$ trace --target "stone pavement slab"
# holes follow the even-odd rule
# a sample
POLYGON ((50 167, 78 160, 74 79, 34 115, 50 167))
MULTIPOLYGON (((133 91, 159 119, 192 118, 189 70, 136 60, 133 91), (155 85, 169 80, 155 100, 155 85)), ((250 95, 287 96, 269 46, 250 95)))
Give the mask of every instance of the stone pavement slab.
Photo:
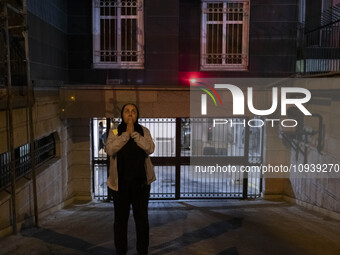
MULTIPOLYGON (((150 254, 160 254, 178 255, 182 254, 215 255, 243 255, 278 254, 291 255, 298 254, 309 255, 340 254, 340 222, 283 201, 247 200, 224 200, 182 200, 162 201, 152 200, 149 204, 150 236, 150 254)), ((25 229, 18 235, 5 237, 0 240, 0 254, 13 255, 31 254, 35 255, 54 254, 58 255, 71 254, 115 254, 113 239, 113 207, 112 203, 93 201, 88 203, 76 203, 40 220, 40 227, 25 229)), ((137 254, 135 248, 135 230, 133 218, 131 213, 128 238, 129 246, 128 255, 137 254)))

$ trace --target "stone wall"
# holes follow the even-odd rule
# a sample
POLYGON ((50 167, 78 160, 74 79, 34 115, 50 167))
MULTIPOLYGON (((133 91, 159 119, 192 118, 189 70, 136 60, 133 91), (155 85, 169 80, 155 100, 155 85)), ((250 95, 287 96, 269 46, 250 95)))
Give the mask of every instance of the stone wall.
MULTIPOLYGON (((291 162, 294 164, 340 164, 340 110, 339 92, 336 83, 338 81, 333 79, 335 82, 327 82, 311 85, 308 87, 312 92, 312 100, 308 107, 312 114, 321 114, 324 126, 324 132, 323 147, 321 151, 317 151, 318 141, 318 135, 309 136, 308 142, 300 143, 300 147, 307 152, 303 155, 301 152, 297 154, 293 149, 291 155, 291 162)), ((340 213, 340 173, 337 174, 331 173, 332 174, 323 173, 320 178, 294 178, 294 175, 285 183, 284 194, 290 198, 294 199, 298 202, 306 203, 306 206, 316 209, 324 209, 331 212, 340 213)), ((318 131, 318 123, 317 118, 305 117, 305 126, 311 130, 318 131)))
MULTIPOLYGON (((73 196, 73 194, 68 187, 71 178, 67 167, 68 155, 67 122, 60 119, 59 92, 36 96, 33 110, 33 124, 35 140, 54 133, 56 147, 56 157, 40 165, 36 169, 37 193, 38 203, 38 210, 41 215, 63 207, 65 202, 73 196)), ((34 214, 33 189, 32 182, 29 174, 26 178, 20 178, 16 183, 16 206, 18 227, 20 229, 23 223, 32 222, 32 218, 34 214)), ((26 118, 27 110, 25 107, 13 109, 14 139, 14 149, 28 143, 27 130, 26 118)), ((0 236, 4 234, 11 233, 11 195, 3 189, 0 193, 0 236)), ((0 125, 0 153, 8 152, 7 143, 7 131, 6 110, 0 111, 1 124, 0 125)))
MULTIPOLYGON (((290 153, 289 149, 285 147, 282 141, 279 136, 279 126, 271 127, 267 126, 265 134, 264 161, 264 165, 278 166, 283 165, 288 165, 290 158, 290 153)), ((274 198, 281 197, 284 190, 284 186, 287 176, 280 174, 279 176, 274 174, 264 174, 264 178, 263 197, 266 199, 270 199, 274 198)))
POLYGON ((67 165, 69 179, 67 187, 68 187, 68 196, 77 198, 75 199, 80 199, 91 200, 92 168, 90 153, 91 153, 90 148, 90 119, 86 118, 82 119, 68 119, 67 122, 68 123, 67 132, 68 132, 67 139, 68 146, 67 147, 67 156, 68 160, 67 165))

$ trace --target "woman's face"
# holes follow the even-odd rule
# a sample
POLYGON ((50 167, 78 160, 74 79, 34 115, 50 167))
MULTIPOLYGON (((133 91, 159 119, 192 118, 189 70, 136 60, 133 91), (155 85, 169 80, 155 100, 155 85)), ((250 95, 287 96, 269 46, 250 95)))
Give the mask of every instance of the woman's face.
POLYGON ((128 124, 130 122, 135 123, 137 119, 137 110, 135 106, 133 105, 126 105, 123 111, 123 119, 126 124, 128 124))

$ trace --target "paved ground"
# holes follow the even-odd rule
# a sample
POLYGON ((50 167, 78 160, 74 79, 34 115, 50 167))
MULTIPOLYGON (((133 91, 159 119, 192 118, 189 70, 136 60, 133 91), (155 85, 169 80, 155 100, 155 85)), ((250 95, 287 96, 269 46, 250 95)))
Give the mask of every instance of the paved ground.
MULTIPOLYGON (((254 200, 250 201, 234 200, 192 200, 190 201, 151 201, 149 213, 150 217, 150 254, 164 255, 195 254, 203 255, 208 254, 227 255, 270 254, 287 255, 340 254, 340 222, 326 218, 321 215, 308 211, 300 207, 280 201, 272 201, 254 200)), ((13 255, 62 254, 115 254, 113 240, 113 207, 112 203, 96 202, 91 202, 86 204, 75 204, 41 220, 40 228, 32 228, 22 231, 19 235, 6 237, 0 240, 0 254, 13 255)), ((129 226, 129 255, 136 254, 135 245, 134 224, 131 216, 129 226)))

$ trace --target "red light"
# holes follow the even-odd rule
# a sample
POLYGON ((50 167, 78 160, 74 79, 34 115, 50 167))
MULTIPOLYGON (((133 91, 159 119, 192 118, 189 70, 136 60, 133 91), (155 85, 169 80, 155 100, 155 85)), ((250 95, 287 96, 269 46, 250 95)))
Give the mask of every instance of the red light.
POLYGON ((196 79, 190 79, 190 83, 196 83, 196 79))

